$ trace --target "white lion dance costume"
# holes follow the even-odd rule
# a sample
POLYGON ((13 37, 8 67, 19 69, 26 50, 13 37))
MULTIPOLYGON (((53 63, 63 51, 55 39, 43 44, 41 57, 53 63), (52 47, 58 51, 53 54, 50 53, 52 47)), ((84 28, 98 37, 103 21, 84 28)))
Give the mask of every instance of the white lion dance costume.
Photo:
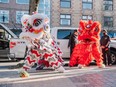
POLYGON ((42 14, 34 13, 36 14, 30 15, 23 15, 22 19, 21 17, 21 22, 23 26, 22 31, 24 31, 20 34, 20 38, 22 38, 26 40, 26 44, 28 48, 27 54, 25 59, 24 64, 20 71, 20 73, 19 71, 21 77, 27 77, 30 75, 27 72, 28 68, 29 69, 36 63, 40 65, 43 64, 48 67, 49 66, 58 71, 59 72, 64 72, 65 69, 64 69, 62 65, 63 61, 61 55, 62 57, 62 53, 58 46, 56 45, 55 41, 51 38, 50 33, 50 29, 49 24, 48 26, 49 21, 48 17, 42 14))

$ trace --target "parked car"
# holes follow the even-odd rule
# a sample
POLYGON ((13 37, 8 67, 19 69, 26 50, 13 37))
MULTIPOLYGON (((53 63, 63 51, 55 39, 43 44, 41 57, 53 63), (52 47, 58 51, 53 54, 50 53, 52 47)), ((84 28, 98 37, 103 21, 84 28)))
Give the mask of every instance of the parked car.
POLYGON ((116 64, 116 40, 111 40, 110 47, 111 56, 112 64, 116 64))

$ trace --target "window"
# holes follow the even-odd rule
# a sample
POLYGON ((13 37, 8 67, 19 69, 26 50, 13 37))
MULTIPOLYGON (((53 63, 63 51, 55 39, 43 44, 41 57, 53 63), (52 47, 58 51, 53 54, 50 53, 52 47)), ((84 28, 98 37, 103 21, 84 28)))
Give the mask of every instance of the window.
POLYGON ((24 14, 28 14, 28 11, 16 11, 16 23, 21 23, 21 18, 24 14))
POLYGON ((60 25, 66 25, 70 26, 71 24, 71 15, 69 14, 61 14, 60 17, 60 25))
POLYGON ((112 11, 113 9, 113 0, 104 0, 103 5, 103 9, 106 10, 112 11))
POLYGON ((29 0, 16 0, 16 3, 19 4, 29 4, 29 0))
POLYGON ((39 10, 43 10, 45 6, 44 0, 40 0, 39 5, 39 10))
POLYGON ((3 23, 9 23, 9 11, 4 10, 0 10, 0 22, 3 23))
POLYGON ((113 27, 113 17, 109 17, 105 16, 104 19, 104 27, 113 27))
POLYGON ((38 10, 38 13, 44 14, 44 10, 38 10))
POLYGON ((71 6, 71 0, 60 0, 60 7, 65 8, 70 8, 71 6))
POLYGON ((71 32, 72 34, 74 30, 68 29, 63 29, 65 30, 61 29, 58 29, 57 36, 58 39, 69 39, 69 38, 71 34, 71 32))
POLYGON ((50 4, 50 0, 45 0, 45 4, 50 4))
POLYGON ((93 7, 93 0, 83 0, 82 3, 83 10, 84 9, 92 9, 93 7))
POLYGON ((92 20, 93 19, 91 15, 83 15, 82 18, 82 20, 92 20))
POLYGON ((0 0, 0 3, 9 3, 9 0, 0 0))
POLYGON ((40 0, 38 7, 38 12, 46 15, 50 18, 50 0, 40 0))
POLYGON ((45 11, 45 14, 49 16, 50 15, 50 11, 45 11))

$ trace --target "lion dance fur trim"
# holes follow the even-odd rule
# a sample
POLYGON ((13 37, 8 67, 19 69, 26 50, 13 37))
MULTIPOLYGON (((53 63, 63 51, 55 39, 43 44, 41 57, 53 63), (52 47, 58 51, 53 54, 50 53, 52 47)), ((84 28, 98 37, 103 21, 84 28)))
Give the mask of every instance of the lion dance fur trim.
POLYGON ((78 43, 73 50, 73 52, 71 56, 69 64, 71 67, 76 65, 77 64, 84 66, 89 65, 92 60, 96 60, 96 62, 99 67, 103 66, 102 53, 100 51, 100 46, 99 42, 100 38, 101 26, 101 24, 97 21, 94 22, 90 20, 88 21, 81 20, 79 24, 78 35, 78 43))

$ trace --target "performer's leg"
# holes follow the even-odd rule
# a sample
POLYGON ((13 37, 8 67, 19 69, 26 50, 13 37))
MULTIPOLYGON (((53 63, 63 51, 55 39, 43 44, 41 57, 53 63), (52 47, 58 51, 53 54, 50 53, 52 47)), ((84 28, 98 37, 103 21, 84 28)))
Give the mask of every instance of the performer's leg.
POLYGON ((90 57, 91 45, 87 43, 86 43, 81 46, 83 46, 80 53, 81 53, 81 55, 78 60, 79 65, 78 66, 79 68, 83 68, 84 66, 88 65, 91 60, 90 57))
POLYGON ((93 59, 92 50, 92 45, 89 43, 86 44, 85 55, 84 53, 85 60, 84 58, 85 62, 85 64, 84 62, 85 66, 86 66, 90 64, 93 59))
POLYGON ((81 44, 77 44, 74 48, 70 58, 69 65, 71 67, 72 67, 78 64, 82 64, 80 63, 83 62, 82 55, 83 57, 83 46, 84 48, 83 44, 79 43, 81 44))
POLYGON ((84 67, 85 65, 85 57, 84 56, 80 56, 78 59, 78 68, 80 69, 84 67))
POLYGON ((87 52, 82 55, 84 56, 79 57, 78 62, 79 63, 78 68, 82 68, 88 65, 89 65, 89 64, 91 60, 91 58, 89 58, 90 54, 90 52, 87 52))
POLYGON ((24 63, 23 67, 19 70, 20 77, 28 77, 29 75, 27 71, 27 70, 31 69, 31 68, 35 63, 36 60, 32 60, 32 57, 29 55, 27 55, 25 60, 24 63))
POLYGON ((38 61, 38 62, 36 70, 42 70, 45 66, 48 67, 49 67, 49 62, 44 60, 44 58, 39 60, 38 61))
POLYGON ((85 60, 85 65, 88 66, 90 64, 92 60, 94 60, 92 53, 89 53, 89 55, 86 61, 85 60))
POLYGON ((70 58, 69 65, 71 67, 75 66, 77 63, 78 55, 74 53, 76 52, 73 52, 70 58))
POLYGON ((112 65, 111 56, 109 47, 106 51, 106 53, 107 57, 106 55, 107 59, 108 65, 112 65))
POLYGON ((28 77, 29 75, 26 71, 30 69, 36 62, 37 64, 37 62, 40 57, 40 55, 37 50, 31 49, 33 50, 30 50, 28 55, 26 56, 23 67, 20 69, 19 74, 20 72, 20 77, 28 77))
POLYGON ((107 64, 106 59, 106 54, 105 49, 102 49, 102 50, 103 62, 105 65, 107 64))
POLYGON ((70 48, 70 58, 72 53, 73 52, 71 46, 70 48))
POLYGON ((57 43, 53 40, 52 44, 50 45, 55 49, 52 49, 54 55, 55 55, 59 62, 61 62, 63 65, 64 61, 62 58, 62 52, 60 48, 58 47, 57 43))
POLYGON ((65 69, 63 67, 61 63, 61 61, 60 63, 56 57, 55 59, 55 55, 51 53, 46 53, 48 52, 44 53, 44 56, 43 56, 45 59, 45 61, 48 61, 50 66, 54 69, 59 71, 60 72, 64 72, 65 69))
POLYGON ((103 64, 103 60, 102 53, 100 51, 98 46, 96 45, 98 44, 93 44, 92 47, 92 52, 93 56, 95 59, 99 68, 104 68, 106 66, 103 64))

